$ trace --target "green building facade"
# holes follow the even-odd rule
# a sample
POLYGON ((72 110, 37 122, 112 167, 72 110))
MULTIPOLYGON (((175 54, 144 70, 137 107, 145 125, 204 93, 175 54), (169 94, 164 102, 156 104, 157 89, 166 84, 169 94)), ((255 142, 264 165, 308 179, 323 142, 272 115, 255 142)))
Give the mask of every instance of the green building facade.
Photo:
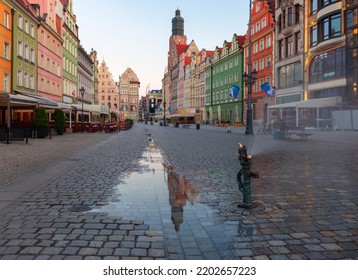
POLYGON ((26 8, 16 1, 13 1, 14 7, 13 22, 14 20, 13 39, 13 67, 12 72, 13 76, 12 83, 12 87, 14 91, 30 93, 37 93, 37 56, 38 50, 37 33, 39 21, 36 16, 36 11, 30 4, 26 8))
POLYGON ((66 103, 75 103, 77 99, 81 99, 80 93, 78 89, 78 46, 79 42, 78 35, 78 27, 76 23, 76 18, 73 12, 72 0, 67 0, 63 7, 64 13, 62 33, 63 45, 63 101, 66 103))
POLYGON ((206 118, 211 123, 229 122, 234 123, 243 121, 243 48, 245 37, 234 34, 231 42, 224 41, 222 48, 216 47, 213 58, 207 60, 205 79, 206 103, 205 110, 207 115, 206 118), (231 89, 234 84, 240 88, 237 98, 230 97, 231 89))

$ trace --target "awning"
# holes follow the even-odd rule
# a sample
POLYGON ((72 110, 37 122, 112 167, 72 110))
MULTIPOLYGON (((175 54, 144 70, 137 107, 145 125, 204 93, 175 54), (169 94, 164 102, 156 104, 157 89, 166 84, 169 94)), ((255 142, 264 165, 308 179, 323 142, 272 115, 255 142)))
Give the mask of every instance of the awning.
POLYGON ((337 97, 332 97, 315 99, 311 99, 304 101, 299 101, 295 102, 287 103, 272 105, 268 106, 268 109, 272 109, 291 108, 318 108, 329 107, 338 105, 342 103, 342 98, 339 96, 335 96, 337 97))
MULTIPOLYGON (((72 107, 76 108, 78 112, 79 111, 81 112, 82 110, 82 104, 72 104, 72 107)), ((83 112, 87 114, 88 114, 90 110, 87 108, 86 107, 84 103, 83 108, 83 112)))
POLYGON ((84 104, 84 108, 86 108, 88 110, 93 112, 94 111, 100 113, 100 114, 109 115, 108 109, 109 108, 103 105, 95 104, 84 104))
POLYGON ((60 102, 56 102, 58 103, 58 108, 60 109, 67 110, 71 110, 72 108, 72 104, 64 103, 60 102))
POLYGON ((55 101, 47 99, 43 97, 38 94, 28 92, 18 91, 13 91, 19 96, 29 97, 35 99, 36 99, 38 107, 39 106, 41 106, 45 108, 54 109, 58 108, 58 103, 55 101))
POLYGON ((0 106, 7 106, 10 97, 10 101, 11 107, 26 107, 33 108, 38 105, 37 100, 37 99, 22 95, 12 94, 7 93, 5 94, 0 94, 0 106))
POLYGON ((192 114, 174 114, 167 116, 167 118, 176 117, 194 117, 195 115, 195 113, 190 113, 192 114))

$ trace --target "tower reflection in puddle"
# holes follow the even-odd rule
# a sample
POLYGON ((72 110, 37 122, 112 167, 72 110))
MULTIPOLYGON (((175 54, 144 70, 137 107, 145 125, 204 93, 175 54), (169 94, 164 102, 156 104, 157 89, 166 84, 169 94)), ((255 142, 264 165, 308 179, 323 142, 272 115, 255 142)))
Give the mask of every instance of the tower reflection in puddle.
POLYGON ((166 168, 167 178, 168 187, 169 201, 171 208, 171 219, 174 225, 177 232, 179 231, 180 227, 184 220, 184 207, 188 199, 193 206, 199 193, 195 188, 191 186, 188 180, 185 176, 180 176, 169 168, 166 168))
POLYGON ((91 212, 107 213, 110 217, 120 217, 124 219, 137 220, 141 220, 150 225, 153 230, 163 230, 163 226, 167 226, 168 217, 170 217, 176 231, 178 232, 185 219, 185 208, 188 207, 187 200, 193 205, 199 193, 194 187, 190 185, 188 179, 174 172, 170 166, 165 163, 162 154, 151 136, 148 140, 148 146, 141 157, 140 161, 132 165, 134 167, 120 175, 120 183, 113 188, 113 194, 107 205, 97 204, 91 212))

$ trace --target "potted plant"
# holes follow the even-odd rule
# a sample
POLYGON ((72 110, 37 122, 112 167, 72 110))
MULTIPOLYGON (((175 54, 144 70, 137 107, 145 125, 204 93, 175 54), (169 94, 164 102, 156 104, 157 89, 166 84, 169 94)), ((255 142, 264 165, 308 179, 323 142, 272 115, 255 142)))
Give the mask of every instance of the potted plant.
POLYGON ((60 109, 56 109, 54 113, 55 127, 55 129, 58 135, 63 135, 64 132, 66 128, 66 123, 64 111, 60 109))
POLYGON ((41 107, 37 107, 36 109, 35 107, 34 114, 33 123, 35 127, 37 135, 37 138, 44 138, 48 136, 48 131, 49 121, 48 116, 46 112, 45 108, 41 107))

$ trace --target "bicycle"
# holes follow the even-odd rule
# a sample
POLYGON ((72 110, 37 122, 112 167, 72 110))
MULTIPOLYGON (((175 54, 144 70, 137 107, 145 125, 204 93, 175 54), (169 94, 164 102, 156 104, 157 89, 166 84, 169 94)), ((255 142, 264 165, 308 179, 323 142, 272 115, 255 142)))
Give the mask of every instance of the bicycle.
POLYGON ((264 125, 260 127, 257 131, 257 133, 258 135, 263 134, 269 134, 269 135, 273 133, 273 130, 271 125, 269 124, 262 124, 264 125))

